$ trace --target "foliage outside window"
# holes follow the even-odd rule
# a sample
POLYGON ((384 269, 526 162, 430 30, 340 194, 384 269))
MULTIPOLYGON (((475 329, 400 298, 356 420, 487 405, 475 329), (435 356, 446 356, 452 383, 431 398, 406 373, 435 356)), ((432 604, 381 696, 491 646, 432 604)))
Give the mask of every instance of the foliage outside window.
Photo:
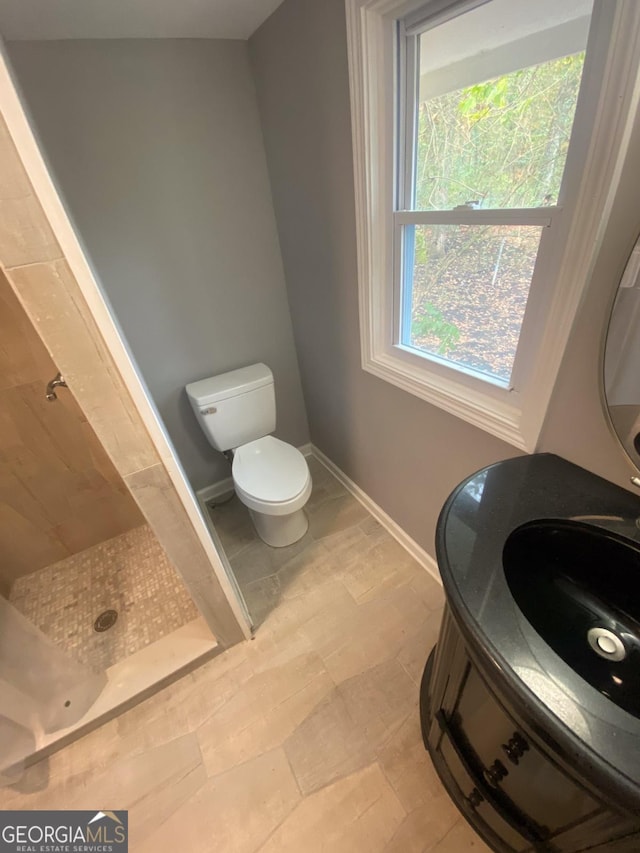
POLYGON ((584 51, 523 69, 458 90, 419 102, 416 175, 416 208, 420 210, 451 209, 470 200, 484 208, 531 208, 557 204, 584 62, 584 51))
POLYGON ((543 227, 522 223, 514 211, 554 206, 558 203, 584 61, 584 51, 528 67, 424 100, 418 90, 416 131, 414 145, 414 185, 408 190, 414 210, 514 210, 512 224, 419 224, 405 226, 403 268, 403 310, 400 334, 401 343, 421 354, 442 357, 452 366, 461 367, 509 386, 543 227))

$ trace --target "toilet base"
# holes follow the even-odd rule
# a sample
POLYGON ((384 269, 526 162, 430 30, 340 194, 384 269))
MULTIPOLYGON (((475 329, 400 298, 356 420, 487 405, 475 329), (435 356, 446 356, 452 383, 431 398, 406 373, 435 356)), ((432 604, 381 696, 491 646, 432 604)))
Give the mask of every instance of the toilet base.
POLYGON ((258 535, 265 543, 273 547, 285 547, 296 542, 304 536, 308 528, 308 519, 302 508, 290 514, 284 515, 268 515, 249 509, 249 512, 258 535))

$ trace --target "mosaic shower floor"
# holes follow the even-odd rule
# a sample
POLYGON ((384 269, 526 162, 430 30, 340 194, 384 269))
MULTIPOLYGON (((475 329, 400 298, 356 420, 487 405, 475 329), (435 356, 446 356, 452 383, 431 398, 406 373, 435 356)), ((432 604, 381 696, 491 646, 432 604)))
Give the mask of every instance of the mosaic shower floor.
POLYGON ((13 585, 9 597, 11 603, 60 647, 77 660, 97 668, 107 668, 197 618, 198 612, 182 581, 149 526, 143 525, 19 579, 13 585), (118 617, 113 627, 100 633, 94 630, 94 622, 106 610, 117 610, 118 617))

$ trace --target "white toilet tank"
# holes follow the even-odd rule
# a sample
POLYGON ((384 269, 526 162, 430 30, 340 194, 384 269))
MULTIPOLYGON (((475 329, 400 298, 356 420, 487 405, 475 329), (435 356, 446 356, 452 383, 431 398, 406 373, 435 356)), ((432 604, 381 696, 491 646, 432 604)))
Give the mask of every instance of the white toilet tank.
POLYGON ((218 451, 230 450, 267 435, 275 431, 276 415, 273 374, 266 365, 259 363, 188 384, 186 391, 197 418, 211 445, 218 451))

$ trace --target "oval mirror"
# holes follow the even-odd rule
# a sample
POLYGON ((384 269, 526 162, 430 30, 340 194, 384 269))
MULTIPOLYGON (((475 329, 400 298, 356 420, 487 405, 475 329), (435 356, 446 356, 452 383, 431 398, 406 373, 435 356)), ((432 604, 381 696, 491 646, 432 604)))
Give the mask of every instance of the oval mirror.
POLYGON ((604 389, 610 420, 619 440, 636 467, 640 469, 640 335, 638 331, 640 327, 640 236, 631 253, 620 282, 611 317, 607 336, 604 367, 604 389))

